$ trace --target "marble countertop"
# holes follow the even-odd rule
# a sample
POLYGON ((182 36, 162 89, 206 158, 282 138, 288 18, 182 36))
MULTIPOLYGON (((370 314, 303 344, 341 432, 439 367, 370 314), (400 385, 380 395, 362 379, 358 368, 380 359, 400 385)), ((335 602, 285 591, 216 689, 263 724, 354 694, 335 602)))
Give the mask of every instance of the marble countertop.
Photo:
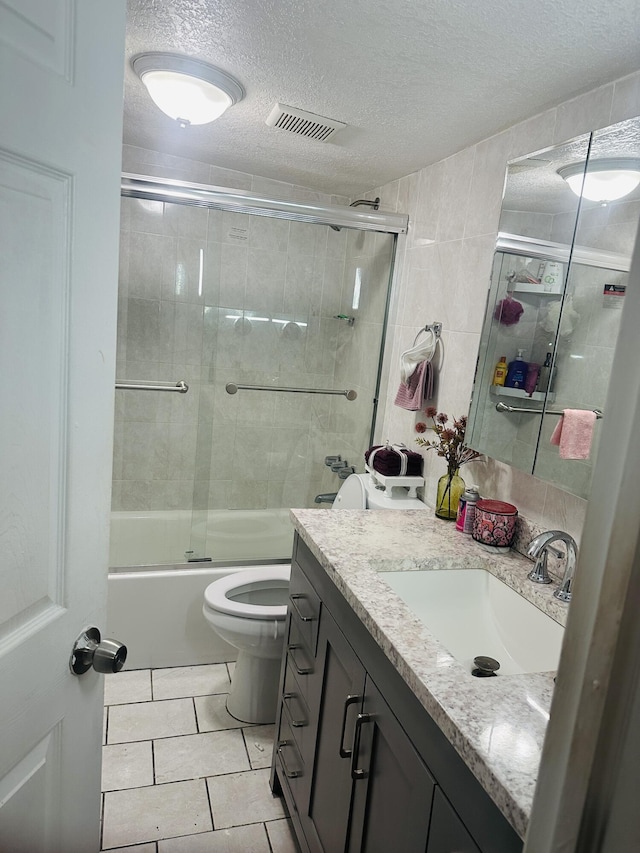
POLYGON ((533 563, 515 552, 490 553, 469 537, 456 531, 454 525, 421 511, 329 510, 291 510, 292 519, 299 534, 398 671, 518 834, 524 839, 529 819, 556 673, 536 673, 477 679, 461 666, 379 575, 378 571, 483 568, 491 572, 561 624, 565 623, 568 607, 552 596, 554 587, 535 585, 526 579, 533 563))

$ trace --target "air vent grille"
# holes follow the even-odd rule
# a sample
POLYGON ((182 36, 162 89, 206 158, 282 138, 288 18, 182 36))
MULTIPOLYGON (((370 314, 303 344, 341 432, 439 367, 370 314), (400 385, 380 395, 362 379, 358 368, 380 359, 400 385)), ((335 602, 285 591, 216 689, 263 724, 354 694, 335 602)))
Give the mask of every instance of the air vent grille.
POLYGON ((324 142, 331 138, 336 132, 346 127, 345 123, 282 104, 277 103, 266 120, 266 125, 291 132, 298 135, 324 142))

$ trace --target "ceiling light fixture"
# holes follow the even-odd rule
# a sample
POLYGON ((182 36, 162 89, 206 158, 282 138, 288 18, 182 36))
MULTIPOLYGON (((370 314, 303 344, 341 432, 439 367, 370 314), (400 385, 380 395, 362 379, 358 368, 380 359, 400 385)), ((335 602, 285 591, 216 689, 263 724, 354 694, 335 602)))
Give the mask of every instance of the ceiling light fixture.
POLYGON ((585 173, 585 162, 572 164, 558 170, 558 174, 564 179, 575 194, 589 200, 604 203, 617 200, 629 194, 640 185, 640 158, 607 158, 598 160, 589 161, 585 173))
POLYGON ((220 117, 226 109, 244 98, 244 89, 235 79, 213 66, 200 60, 169 53, 152 52, 138 55, 131 60, 132 67, 147 89, 152 99, 159 108, 182 127, 209 123, 220 117))

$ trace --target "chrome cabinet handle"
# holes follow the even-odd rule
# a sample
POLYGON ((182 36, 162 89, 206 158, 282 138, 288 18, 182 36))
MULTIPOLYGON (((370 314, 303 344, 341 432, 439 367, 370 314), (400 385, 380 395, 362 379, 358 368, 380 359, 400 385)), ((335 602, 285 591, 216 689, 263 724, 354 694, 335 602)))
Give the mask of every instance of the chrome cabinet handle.
POLYGON ((297 594, 291 594, 290 599, 292 606, 300 620, 304 622, 310 622, 316 620, 317 616, 305 616, 301 613, 296 600, 308 598, 303 594, 299 593, 297 594))
MULTIPOLYGON (((289 719, 293 727, 304 727, 308 725, 308 721, 306 718, 299 720, 294 719, 290 711, 289 712, 289 719)), ((288 701, 295 698, 299 700, 298 694, 294 693, 283 693, 283 701, 286 705, 287 709, 289 709, 288 701)), ((298 704, 302 704, 301 702, 298 704)))
POLYGON ((279 742, 278 750, 277 751, 281 759, 284 771, 287 778, 294 778, 298 777, 302 775, 302 770, 289 770, 284 754, 283 747, 287 746, 291 746, 291 742, 287 740, 284 740, 279 742))
POLYGON ((360 740, 362 725, 373 720, 373 715, 366 713, 359 713, 356 721, 352 753, 351 768, 351 776, 353 780, 365 778, 368 774, 368 770, 362 769, 357 769, 358 756, 360 745, 360 740))
POLYGON ((344 748, 344 741, 347 719, 347 715, 349 706, 362 700, 362 696, 354 694, 347 695, 344 705, 339 746, 339 754, 341 758, 350 758, 353 750, 347 749, 344 748))
MULTIPOLYGON (((290 655, 297 673, 300 675, 304 675, 309 674, 313 672, 313 665, 301 666, 298 663, 294 654, 290 655)), ((288 649, 290 653, 294 652, 303 648, 300 644, 289 644, 288 649)))

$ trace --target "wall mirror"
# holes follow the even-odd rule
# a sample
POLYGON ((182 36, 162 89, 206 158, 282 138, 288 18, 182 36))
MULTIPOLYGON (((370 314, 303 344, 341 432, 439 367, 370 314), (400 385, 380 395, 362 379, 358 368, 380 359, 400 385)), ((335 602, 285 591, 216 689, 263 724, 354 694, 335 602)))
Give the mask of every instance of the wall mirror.
POLYGON ((580 137, 559 146, 531 154, 508 164, 504 196, 471 404, 467 436, 470 446, 486 455, 523 470, 578 496, 588 497, 601 429, 607 418, 604 405, 626 290, 628 269, 640 218, 640 171, 624 184, 622 173, 640 169, 640 117, 580 137), (561 412, 567 408, 597 410, 604 415, 596 421, 589 460, 562 460, 550 439, 561 412), (511 363, 518 362, 503 385, 511 363), (599 189, 591 189, 594 177, 599 189), (576 182, 572 191, 567 179, 576 182))

